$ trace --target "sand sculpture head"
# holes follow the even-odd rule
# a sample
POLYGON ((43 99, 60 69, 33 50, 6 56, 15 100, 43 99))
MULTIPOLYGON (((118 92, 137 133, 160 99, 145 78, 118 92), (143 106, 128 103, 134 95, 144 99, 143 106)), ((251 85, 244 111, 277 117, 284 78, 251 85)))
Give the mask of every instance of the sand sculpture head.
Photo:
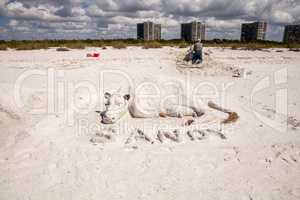
POLYGON ((106 92, 104 96, 105 100, 105 110, 100 113, 102 121, 102 123, 107 124, 113 124, 115 123, 123 116, 128 112, 128 108, 130 97, 130 95, 128 94, 123 95, 123 96, 117 92, 115 93, 110 93, 106 92))

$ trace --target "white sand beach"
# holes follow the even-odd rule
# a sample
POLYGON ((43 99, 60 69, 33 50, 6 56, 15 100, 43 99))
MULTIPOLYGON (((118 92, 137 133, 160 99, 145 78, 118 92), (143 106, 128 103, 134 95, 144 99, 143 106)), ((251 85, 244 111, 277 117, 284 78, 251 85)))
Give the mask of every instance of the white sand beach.
POLYGON ((95 48, 57 52, 55 48, 46 50, 18 51, 14 50, 0 51, 0 199, 7 200, 23 199, 38 200, 51 200, 72 199, 76 200, 117 199, 143 199, 156 200, 195 199, 250 200, 283 199, 296 200, 300 198, 300 53, 281 49, 271 49, 267 51, 251 51, 216 48, 204 48, 211 61, 202 68, 178 69, 178 59, 187 49, 166 47, 159 49, 143 49, 139 47, 129 47, 125 49, 107 49, 95 48), (183 126, 191 117, 175 118, 132 118, 128 112, 115 124, 107 125, 101 124, 101 116, 95 112, 104 110, 104 92, 114 92, 118 90, 123 96, 131 89, 137 89, 144 84, 159 88, 170 85, 181 85, 189 98, 190 91, 195 91, 204 104, 211 100, 237 113, 239 118, 235 123, 221 124, 226 116, 218 111, 208 108, 204 115, 195 119, 191 126, 183 126), (92 52, 100 52, 100 59, 87 58, 86 54, 92 52), (161 141, 158 133, 175 133, 178 137, 164 137, 161 141), (232 70, 242 68, 240 77, 233 77, 232 70), (198 134, 203 127, 205 135, 198 134), (197 134, 192 137, 188 133, 197 134))

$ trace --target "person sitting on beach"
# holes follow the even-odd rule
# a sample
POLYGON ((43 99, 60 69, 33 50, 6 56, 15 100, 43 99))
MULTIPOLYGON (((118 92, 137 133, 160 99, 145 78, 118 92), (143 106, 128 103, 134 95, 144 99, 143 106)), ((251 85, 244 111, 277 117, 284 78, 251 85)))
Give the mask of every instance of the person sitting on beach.
POLYGON ((192 63, 195 64, 200 64, 202 61, 202 52, 203 46, 200 39, 198 39, 196 43, 193 46, 193 52, 192 63))

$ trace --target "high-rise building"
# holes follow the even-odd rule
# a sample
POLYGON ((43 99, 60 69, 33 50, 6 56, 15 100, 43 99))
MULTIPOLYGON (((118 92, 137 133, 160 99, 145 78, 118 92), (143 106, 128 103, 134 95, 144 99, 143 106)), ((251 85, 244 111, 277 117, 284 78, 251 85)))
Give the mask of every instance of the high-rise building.
POLYGON ((298 25, 289 25, 285 26, 283 42, 287 43, 292 42, 300 42, 300 24, 296 24, 298 25))
POLYGON ((193 21, 195 22, 181 24, 181 38, 182 40, 191 41, 196 41, 200 39, 201 40, 205 40, 205 25, 204 23, 193 21))
POLYGON ((241 41, 246 42, 250 42, 260 40, 265 40, 267 28, 267 23, 265 22, 253 22, 255 23, 250 23, 242 24, 241 37, 241 41))
POLYGON ((137 39, 140 39, 148 41, 153 40, 160 40, 161 38, 161 26, 160 24, 156 24, 152 22, 149 21, 147 22, 137 24, 137 39))
POLYGON ((154 27, 154 40, 161 40, 161 24, 155 24, 154 27))

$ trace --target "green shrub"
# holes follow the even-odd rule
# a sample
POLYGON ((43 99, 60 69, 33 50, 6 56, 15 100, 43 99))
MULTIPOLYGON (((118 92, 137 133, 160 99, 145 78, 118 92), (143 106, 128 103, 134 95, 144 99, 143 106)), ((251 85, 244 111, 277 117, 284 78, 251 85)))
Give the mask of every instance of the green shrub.
POLYGON ((162 48, 163 46, 161 43, 157 42, 148 42, 143 45, 143 49, 158 48, 162 48))
POLYGON ((184 42, 184 43, 179 44, 179 48, 188 48, 190 45, 189 44, 184 42))
POLYGON ((231 49, 234 50, 238 50, 239 49, 239 45, 237 44, 233 44, 232 46, 231 44, 231 49))
POLYGON ((295 43, 289 43, 285 45, 287 46, 286 47, 290 49, 294 49, 300 47, 300 45, 299 45, 295 43))
POLYGON ((0 45, 0 51, 6 51, 8 49, 6 45, 0 45))
POLYGON ((126 49, 127 48, 127 44, 121 41, 122 42, 118 42, 112 43, 112 47, 116 49, 126 49))
POLYGON ((33 50, 48 49, 49 45, 46 43, 38 42, 36 43, 30 42, 26 43, 23 43, 16 45, 16 50, 33 50))
POLYGON ((73 42, 71 43, 66 43, 65 46, 70 49, 85 49, 86 48, 86 44, 85 44, 81 42, 73 42))
POLYGON ((81 41, 79 41, 85 44, 86 46, 93 47, 103 47, 104 43, 103 45, 103 41, 99 40, 88 40, 90 39, 81 41))
MULTIPOLYGON (((65 47, 71 49, 83 49, 86 47, 97 47, 101 48, 107 46, 111 46, 118 49, 123 49, 129 46, 140 46, 146 49, 153 48, 160 48, 164 46, 171 46, 182 48, 188 47, 191 43, 178 39, 171 40, 167 40, 151 41, 147 42, 140 40, 133 39, 117 40, 92 40, 59 40, 19 41, 14 40, 10 41, 0 41, 0 47, 3 51, 8 48, 23 50, 46 49, 50 47, 65 47)), ((289 49, 300 48, 300 43, 285 43, 270 41, 258 41, 251 43, 247 43, 241 42, 237 40, 224 40, 217 39, 213 40, 202 41, 205 47, 219 47, 235 49, 254 50, 259 50, 269 48, 285 48, 289 49)))
POLYGON ((254 51, 258 50, 262 50, 261 47, 261 45, 253 43, 250 43, 246 45, 243 49, 243 50, 254 51))

